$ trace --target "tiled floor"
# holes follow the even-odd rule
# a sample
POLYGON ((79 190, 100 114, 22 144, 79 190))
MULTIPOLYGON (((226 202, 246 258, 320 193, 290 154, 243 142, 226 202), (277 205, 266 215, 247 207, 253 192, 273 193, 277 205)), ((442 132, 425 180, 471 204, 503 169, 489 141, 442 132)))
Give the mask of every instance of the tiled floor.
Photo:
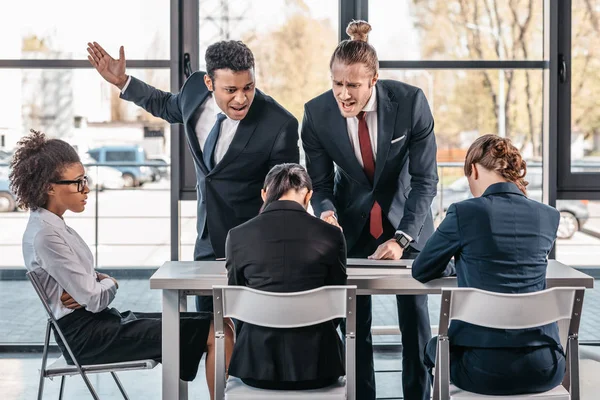
MULTIPOLYGON (((3 354, 0 358, 0 400, 26 400, 36 398, 39 379, 39 370, 41 363, 41 355, 3 354)), ((120 378, 131 399, 157 400, 161 398, 161 364, 153 370, 133 371, 118 373, 120 378)), ((401 362, 398 354, 391 354, 386 352, 377 354, 376 359, 377 377, 377 386, 378 398, 385 399, 402 397, 401 378, 401 362)), ((112 378, 107 374, 89 376, 92 383, 102 399, 122 399, 120 394, 112 378)), ((87 399, 91 397, 81 378, 77 376, 67 378, 64 395, 64 399, 87 399)), ((203 364, 195 380, 189 384, 189 399, 205 400, 209 399, 204 377, 205 370, 203 364)), ((44 388, 44 399, 57 399, 60 385, 60 379, 55 379, 51 381, 47 379, 44 388)))
MULTIPOLYGON (((40 355, 4 354, 0 356, 0 400, 27 400, 36 398, 39 379, 38 375, 41 359, 40 355)), ((378 399, 396 399, 402 396, 400 367, 402 363, 398 354, 383 352, 377 352, 375 357, 377 388, 378 399)), ((157 400, 161 398, 161 368, 160 364, 154 370, 146 371, 133 371, 120 373, 119 376, 131 399, 157 400)), ((582 346, 580 367, 581 400, 597 400, 600 396, 600 350, 596 347, 590 347, 582 346)), ((122 399, 114 382, 110 376, 106 374, 91 376, 91 381, 102 400, 111 400, 122 399)), ((80 377, 74 376, 67 379, 65 388, 64 399, 69 400, 89 399, 91 397, 80 377)), ((204 400, 209 399, 203 375, 204 371, 203 366, 196 380, 189 385, 189 399, 204 400)), ((60 380, 56 379, 52 381, 46 380, 43 399, 58 399, 60 380)))

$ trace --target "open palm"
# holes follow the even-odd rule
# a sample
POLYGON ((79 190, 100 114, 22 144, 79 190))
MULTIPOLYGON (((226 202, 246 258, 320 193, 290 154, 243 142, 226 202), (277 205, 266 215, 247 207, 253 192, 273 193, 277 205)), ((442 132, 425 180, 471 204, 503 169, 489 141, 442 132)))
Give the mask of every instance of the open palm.
POLYGON ((88 43, 88 59, 95 68, 105 80, 121 88, 125 83, 127 78, 125 73, 126 65, 124 50, 123 46, 120 47, 119 54, 119 59, 116 60, 111 56, 97 43, 93 42, 94 43, 88 43))

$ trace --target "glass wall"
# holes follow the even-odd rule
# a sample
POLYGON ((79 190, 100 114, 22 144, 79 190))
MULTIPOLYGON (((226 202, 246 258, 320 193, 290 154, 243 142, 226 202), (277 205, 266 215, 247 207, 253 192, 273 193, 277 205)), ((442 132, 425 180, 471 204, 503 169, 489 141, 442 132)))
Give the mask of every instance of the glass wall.
MULTIPOLYGON (((92 250, 97 268, 154 268, 170 258, 170 125, 132 104, 119 99, 119 90, 103 80, 86 59, 87 41, 96 41, 114 57, 118 57, 119 47, 123 44, 128 65, 127 73, 163 90, 170 91, 170 0, 107 1, 99 5, 78 1, 53 2, 33 0, 13 4, 5 13, 0 29, 0 86, 7 95, 0 99, 0 235, 0 275, 4 278, 16 277, 23 268, 21 240, 30 213, 15 209, 15 199, 8 187, 8 165, 18 140, 32 129, 43 131, 49 137, 65 140, 75 147, 85 165, 92 188, 85 211, 79 214, 65 213, 66 224, 77 230, 92 250)), ((46 316, 28 281, 14 281, 3 279, 0 284, 0 343, 41 343, 46 316)), ((150 308, 131 300, 146 298, 136 286, 126 281, 121 284, 118 304, 126 304, 123 309, 159 310, 154 303, 150 308)))

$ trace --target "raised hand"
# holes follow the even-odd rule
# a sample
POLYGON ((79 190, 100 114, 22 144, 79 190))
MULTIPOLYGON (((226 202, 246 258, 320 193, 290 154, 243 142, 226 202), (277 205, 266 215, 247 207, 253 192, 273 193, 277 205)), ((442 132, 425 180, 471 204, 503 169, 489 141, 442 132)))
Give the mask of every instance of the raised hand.
POLYGON ((88 42, 87 50, 89 54, 88 59, 95 68, 106 81, 122 89, 127 81, 128 77, 125 73, 126 65, 125 55, 123 46, 120 47, 119 52, 119 59, 116 60, 107 53, 98 43, 94 42, 92 43, 88 42))

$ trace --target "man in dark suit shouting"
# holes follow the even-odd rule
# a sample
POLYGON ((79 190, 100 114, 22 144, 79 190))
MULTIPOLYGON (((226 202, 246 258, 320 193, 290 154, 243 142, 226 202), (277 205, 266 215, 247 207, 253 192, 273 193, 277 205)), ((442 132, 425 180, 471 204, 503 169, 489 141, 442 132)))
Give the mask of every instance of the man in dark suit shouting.
MULTIPOLYGON (((396 81, 378 80, 378 62, 375 49, 366 42, 371 26, 363 21, 352 21, 346 30, 353 40, 342 41, 335 50, 330 63, 333 89, 315 98, 306 104, 301 136, 306 155, 306 160, 314 191, 312 205, 316 215, 333 224, 341 226, 346 238, 349 257, 381 259, 415 258, 434 230, 430 208, 437 186, 436 144, 433 129, 433 119, 425 97, 420 89, 396 81)), ((426 295, 416 296, 397 296, 398 315, 403 347, 403 387, 405 400, 429 400, 430 386, 427 370, 423 363, 423 347, 431 336, 426 295)), ((371 336, 371 296, 358 296, 357 304, 357 398, 363 400, 375 400, 375 385, 371 336)))
MULTIPOLYGON (((225 239, 230 229, 256 216, 262 204, 260 193, 265 176, 272 166, 282 163, 295 163, 299 162, 298 137, 298 121, 274 100, 255 88, 254 57, 249 48, 240 41, 222 41, 209 46, 205 54, 207 72, 195 72, 185 82, 179 93, 175 94, 164 92, 126 74, 124 47, 120 48, 119 59, 114 59, 97 43, 88 43, 88 59, 104 79, 121 89, 121 98, 133 102, 153 115, 172 123, 184 124, 186 138, 193 157, 197 179, 197 237, 194 253, 194 260, 208 260, 225 257, 225 239)), ((199 311, 212 311, 212 297, 203 297, 197 303, 199 311)))

